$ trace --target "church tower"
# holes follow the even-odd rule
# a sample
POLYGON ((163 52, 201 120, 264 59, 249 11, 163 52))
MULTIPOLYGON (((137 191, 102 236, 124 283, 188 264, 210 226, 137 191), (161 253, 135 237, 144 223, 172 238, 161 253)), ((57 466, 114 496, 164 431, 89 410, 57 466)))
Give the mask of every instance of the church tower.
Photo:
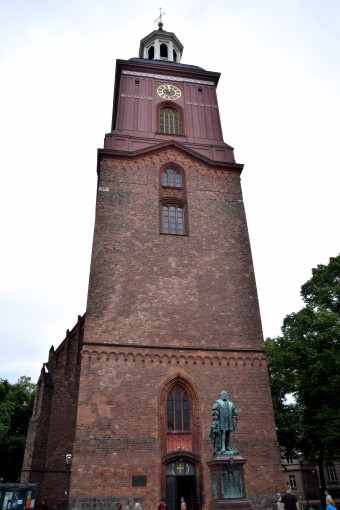
MULTIPOLYGON (((145 510, 155 509, 162 498, 167 501, 168 510, 179 510, 181 497, 185 498, 189 510, 211 509, 215 488, 209 464, 213 456, 209 436, 212 406, 222 389, 228 391, 240 414, 232 444, 245 458, 243 482, 247 499, 255 504, 271 497, 281 486, 281 472, 251 253, 240 184, 241 164, 235 162, 233 149, 223 141, 216 91, 220 74, 181 62, 183 46, 174 33, 165 31, 159 22, 159 27, 140 41, 139 58, 117 60, 111 132, 105 136, 104 148, 98 150, 98 179, 95 226, 86 313, 62 344, 75 345, 73 375, 69 383, 58 375, 69 348, 59 348, 53 353, 41 378, 47 389, 39 401, 48 400, 44 419, 48 424, 43 450, 50 448, 52 457, 64 440, 64 453, 68 456, 66 474, 58 478, 58 489, 54 488, 51 472, 60 468, 59 461, 41 460, 46 473, 40 480, 45 495, 64 491, 70 507, 78 510, 125 507, 139 501, 145 510), (55 420, 64 420, 59 427, 54 426, 55 420), (67 441, 60 433, 68 429, 67 441), (62 395, 69 403, 66 412, 62 395), (68 388, 73 396, 67 400, 68 388), (58 384, 64 387, 59 394, 58 384)), ((40 423, 36 413, 27 448, 24 472, 33 472, 34 434, 40 423)))

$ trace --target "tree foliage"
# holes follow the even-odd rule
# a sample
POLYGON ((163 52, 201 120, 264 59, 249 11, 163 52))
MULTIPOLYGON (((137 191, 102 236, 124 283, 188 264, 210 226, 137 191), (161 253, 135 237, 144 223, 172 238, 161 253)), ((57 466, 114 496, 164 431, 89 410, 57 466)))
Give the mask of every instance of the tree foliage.
POLYGON ((30 417, 32 413, 35 385, 31 381, 29 377, 23 376, 18 379, 17 383, 13 384, 4 379, 0 379, 0 477, 5 481, 15 482, 19 479, 24 453, 26 435, 30 417))
MULTIPOLYGON (((281 337, 266 340, 266 348, 269 362, 271 383, 279 442, 289 456, 298 451, 303 452, 305 458, 318 465, 321 470, 325 460, 332 460, 340 457, 340 282, 340 256, 330 259, 329 265, 320 265, 312 272, 312 278, 301 287, 301 294, 306 306, 298 312, 289 315, 284 319, 281 337), (288 404, 286 398, 287 394, 292 394, 294 398, 288 404)), ((325 484, 321 473, 321 485, 325 484)))

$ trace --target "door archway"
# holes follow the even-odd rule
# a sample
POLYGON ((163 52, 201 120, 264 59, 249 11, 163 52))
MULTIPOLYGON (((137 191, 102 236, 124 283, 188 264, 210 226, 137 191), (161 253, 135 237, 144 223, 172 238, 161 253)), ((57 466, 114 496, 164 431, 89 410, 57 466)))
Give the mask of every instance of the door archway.
POLYGON ((198 510, 198 488, 196 468, 195 464, 190 460, 179 457, 165 465, 166 485, 166 494, 167 510, 180 510, 181 506, 181 498, 184 498, 188 510, 198 510))

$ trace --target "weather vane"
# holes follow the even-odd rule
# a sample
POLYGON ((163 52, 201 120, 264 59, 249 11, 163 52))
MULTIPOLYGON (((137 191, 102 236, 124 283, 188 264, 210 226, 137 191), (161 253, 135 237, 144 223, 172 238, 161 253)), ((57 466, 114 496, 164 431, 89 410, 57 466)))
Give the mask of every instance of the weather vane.
POLYGON ((161 6, 159 9, 159 13, 160 12, 158 17, 154 20, 154 23, 158 22, 158 25, 161 27, 163 24, 163 16, 165 15, 165 11, 164 11, 161 6))

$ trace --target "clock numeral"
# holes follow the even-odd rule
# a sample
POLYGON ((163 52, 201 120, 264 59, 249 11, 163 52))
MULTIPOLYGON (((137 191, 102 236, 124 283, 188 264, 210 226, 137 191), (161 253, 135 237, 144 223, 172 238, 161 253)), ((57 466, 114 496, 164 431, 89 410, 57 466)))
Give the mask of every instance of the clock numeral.
POLYGON ((160 85, 157 89, 157 95, 162 98, 175 100, 181 97, 181 90, 177 87, 173 85, 167 84, 162 84, 164 85, 160 85))

